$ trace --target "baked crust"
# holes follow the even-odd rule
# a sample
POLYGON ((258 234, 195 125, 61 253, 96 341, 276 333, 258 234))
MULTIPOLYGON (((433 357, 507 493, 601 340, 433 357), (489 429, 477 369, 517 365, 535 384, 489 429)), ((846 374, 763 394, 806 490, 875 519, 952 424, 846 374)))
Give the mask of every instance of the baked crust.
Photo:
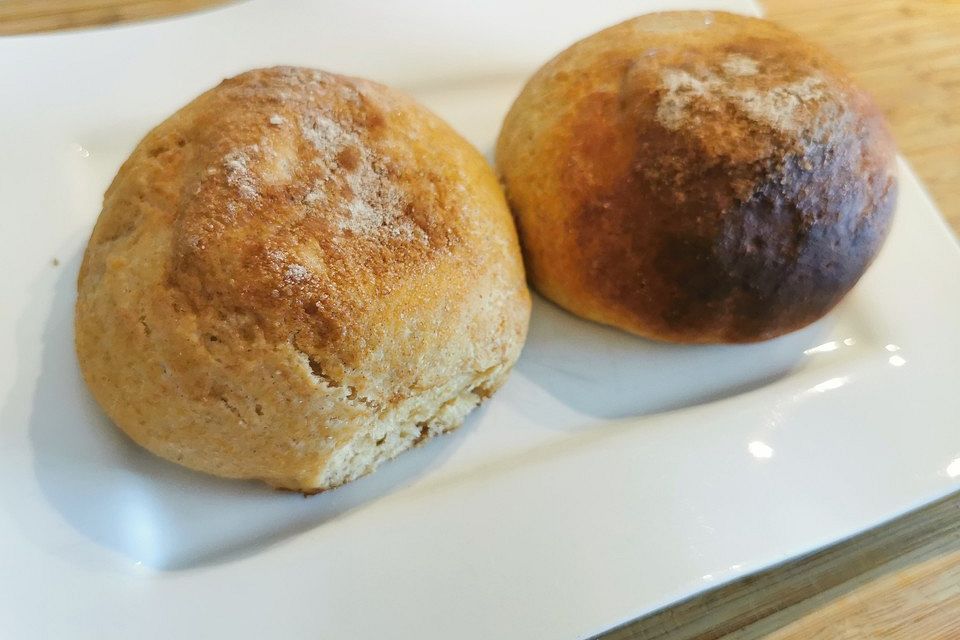
POLYGON ((793 331, 823 316, 849 291, 872 261, 888 232, 896 198, 895 148, 879 110, 832 58, 770 22, 721 12, 666 12, 631 19, 578 42, 547 63, 532 77, 506 117, 496 150, 497 167, 517 222, 530 280, 542 294, 574 313, 650 338, 687 343, 757 341, 793 331))
POLYGON ((401 93, 369 81, 300 68, 280 67, 252 71, 228 80, 197 98, 147 135, 124 164, 108 190, 80 270, 76 316, 76 346, 85 380, 108 415, 137 442, 164 458, 219 476, 262 479, 275 486, 306 491, 325 490, 373 470, 379 463, 427 437, 456 427, 471 408, 502 384, 525 339, 530 304, 514 227, 495 177, 479 153, 437 117, 401 93))

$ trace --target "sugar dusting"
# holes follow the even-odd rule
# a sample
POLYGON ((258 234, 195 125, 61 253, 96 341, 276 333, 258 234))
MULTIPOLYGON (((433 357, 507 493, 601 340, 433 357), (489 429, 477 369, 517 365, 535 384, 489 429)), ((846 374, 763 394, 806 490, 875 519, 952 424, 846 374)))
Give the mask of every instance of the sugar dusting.
MULTIPOLYGON (((316 161, 330 167, 339 166, 343 173, 347 190, 337 223, 340 230, 366 235, 382 232, 398 238, 412 239, 418 230, 412 222, 401 214, 405 203, 401 192, 377 164, 374 155, 358 134, 324 113, 314 112, 301 121, 301 134, 320 153, 316 161), (356 160, 352 167, 345 166, 339 161, 340 153, 352 152, 356 160)), ((327 180, 314 185, 304 198, 306 205, 329 201, 327 180)))
POLYGON ((270 125, 277 126, 282 126, 287 121, 283 117, 277 114, 273 114, 268 121, 270 125))
POLYGON ((325 199, 326 195, 326 190, 324 186, 324 181, 317 181, 305 195, 303 199, 304 204, 311 205, 315 204, 320 201, 325 199))
POLYGON ((707 70, 697 76, 680 69, 668 69, 663 72, 661 78, 665 91, 658 104, 657 119, 665 127, 675 130, 689 124, 691 111, 695 103, 718 106, 725 102, 731 104, 754 121, 769 125, 787 134, 798 135, 800 126, 797 119, 798 113, 803 104, 824 98, 826 85, 822 77, 815 75, 766 89, 758 89, 752 86, 741 86, 736 79, 756 75, 760 70, 756 61, 745 56, 732 54, 722 62, 723 76, 707 70))
POLYGON ((308 280, 310 275, 308 270, 302 265, 293 263, 294 264, 288 264, 284 272, 284 280, 289 283, 300 283, 308 280))
POLYGON ((725 73, 730 76, 749 76, 758 74, 758 63, 753 59, 746 56, 735 54, 731 54, 722 62, 722 67, 725 73))
MULTIPOLYGON (((248 200, 256 199, 259 195, 254 178, 249 166, 249 157, 247 152, 240 150, 236 150, 224 156, 223 163, 227 172, 227 182, 238 191, 241 198, 248 200)), ((258 145, 252 145, 249 150, 258 151, 258 145)))
MULTIPOLYGON (((308 282, 311 278, 311 273, 309 269, 299 262, 295 262, 293 257, 281 249, 271 249, 266 252, 266 256, 272 264, 282 275, 283 284, 288 285, 299 285, 308 282)), ((274 296, 280 296, 280 290, 274 290, 274 296)))
POLYGON ((799 81, 776 87, 768 91, 747 90, 741 93, 741 99, 745 110, 756 119, 766 121, 778 129, 790 132, 796 132, 798 128, 796 121, 796 116, 799 109, 804 103, 822 98, 824 85, 822 78, 810 76, 799 81))

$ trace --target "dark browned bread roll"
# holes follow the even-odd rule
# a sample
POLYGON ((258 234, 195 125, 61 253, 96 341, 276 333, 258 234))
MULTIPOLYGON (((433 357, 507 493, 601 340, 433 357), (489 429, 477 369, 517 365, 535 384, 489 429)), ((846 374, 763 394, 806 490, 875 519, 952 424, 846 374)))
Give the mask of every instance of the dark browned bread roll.
POLYGON ((497 147, 497 165, 518 225, 529 277, 542 294, 576 314, 650 338, 688 343, 757 341, 793 331, 823 316, 852 288, 873 259, 887 234, 896 197, 895 149, 879 110, 832 58, 783 29, 763 20, 716 12, 677 12, 647 15, 624 22, 578 42, 549 62, 533 76, 507 115, 497 147))

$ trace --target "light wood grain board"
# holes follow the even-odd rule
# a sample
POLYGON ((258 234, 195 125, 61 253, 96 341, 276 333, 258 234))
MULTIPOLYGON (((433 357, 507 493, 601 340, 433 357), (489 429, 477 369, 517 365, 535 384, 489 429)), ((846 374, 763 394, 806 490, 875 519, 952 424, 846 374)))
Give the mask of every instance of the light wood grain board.
POLYGON ((769 18, 819 44, 842 61, 862 85, 872 93, 887 116, 900 148, 920 177, 955 231, 960 232, 960 0, 761 0, 769 18))
POLYGON ((960 495, 953 495, 915 512, 833 546, 739 580, 690 599, 603 635, 603 640, 825 640, 875 638, 902 640, 955 640, 960 637, 960 495))
POLYGON ((6 35, 39 32, 111 24, 178 14, 224 4, 224 0, 0 0, 0 35, 6 35))
MULTIPOLYGON (((847 541, 716 589, 605 634, 610 640, 670 639, 735 640, 822 640, 874 638, 897 640, 960 640, 960 495, 954 495, 847 541)), ((900 147, 927 186, 954 229, 960 231, 960 0, 763 0, 768 17, 814 41, 835 54, 875 96, 888 117, 900 147)), ((163 16, 222 4, 219 0, 0 0, 0 34, 34 32, 163 16)))

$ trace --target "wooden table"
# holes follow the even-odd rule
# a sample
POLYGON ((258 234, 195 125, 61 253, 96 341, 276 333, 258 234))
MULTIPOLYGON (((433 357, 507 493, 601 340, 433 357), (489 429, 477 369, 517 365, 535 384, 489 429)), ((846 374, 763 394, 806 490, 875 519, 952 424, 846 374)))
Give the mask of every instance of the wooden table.
MULTIPOLYGON (((835 546, 719 588, 615 630, 604 637, 618 640, 661 639, 798 640, 881 638, 901 640, 960 639, 960 493, 835 546)), ((836 54, 874 95, 888 116, 901 149, 925 183, 953 228, 960 233, 960 0, 762 0, 770 18, 798 32, 836 54)), ((154 17, 221 4, 220 0, 0 0, 0 34, 31 32, 154 17)))

